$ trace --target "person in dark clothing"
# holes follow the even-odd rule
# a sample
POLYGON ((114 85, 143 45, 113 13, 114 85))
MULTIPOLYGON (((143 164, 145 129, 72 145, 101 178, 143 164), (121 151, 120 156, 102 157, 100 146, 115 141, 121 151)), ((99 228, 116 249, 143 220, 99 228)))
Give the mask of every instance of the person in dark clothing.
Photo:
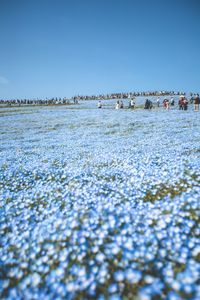
POLYGON ((147 99, 146 98, 144 109, 152 109, 153 105, 151 100, 147 99))
POLYGON ((198 94, 194 99, 194 110, 197 111, 199 110, 200 98, 198 94))
POLYGON ((146 99, 144 109, 149 109, 149 101, 150 100, 146 99))
POLYGON ((174 106, 175 102, 173 96, 170 100, 170 105, 173 106, 174 106))

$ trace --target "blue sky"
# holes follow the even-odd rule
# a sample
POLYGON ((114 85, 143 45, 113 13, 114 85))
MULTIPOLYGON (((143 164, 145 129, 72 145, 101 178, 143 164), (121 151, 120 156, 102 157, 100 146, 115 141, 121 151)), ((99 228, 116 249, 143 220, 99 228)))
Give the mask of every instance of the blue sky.
POLYGON ((167 90, 200 91, 200 4, 198 0, 84 0, 0 0, 0 98, 49 97, 68 97, 79 94, 94 94, 126 91, 167 90))

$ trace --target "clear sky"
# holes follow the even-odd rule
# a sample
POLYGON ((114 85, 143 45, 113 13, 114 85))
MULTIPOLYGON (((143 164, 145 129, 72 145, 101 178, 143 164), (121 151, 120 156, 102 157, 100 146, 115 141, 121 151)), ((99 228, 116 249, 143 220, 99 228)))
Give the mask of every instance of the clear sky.
POLYGON ((168 90, 200 91, 200 0, 194 0, 64 0, 0 0, 0 98, 49 97, 69 97, 79 94, 94 94, 127 91, 168 90))

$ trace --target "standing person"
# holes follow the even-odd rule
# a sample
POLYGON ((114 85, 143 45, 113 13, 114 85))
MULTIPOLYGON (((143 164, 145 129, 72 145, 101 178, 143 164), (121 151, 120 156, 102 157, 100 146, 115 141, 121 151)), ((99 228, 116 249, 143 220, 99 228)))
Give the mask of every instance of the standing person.
POLYGON ((121 100, 120 104, 120 108, 123 109, 124 107, 123 101, 121 100))
POLYGON ((153 108, 153 105, 151 100, 147 99, 146 98, 144 109, 149 109, 149 110, 153 108))
POLYGON ((118 99, 116 103, 115 109, 119 109, 120 108, 120 104, 118 99))
POLYGON ((102 102, 99 100, 98 104, 98 108, 102 108, 102 102))
POLYGON ((153 108, 153 104, 151 100, 149 100, 149 109, 152 109, 153 108))
POLYGON ((160 107, 160 98, 158 97, 156 101, 157 103, 157 107, 160 107))
POLYGON ((174 98, 172 96, 170 100, 170 105, 173 106, 174 106, 175 102, 174 103, 174 98))
POLYGON ((169 99, 166 99, 166 108, 168 111, 170 107, 170 103, 169 99))
POLYGON ((184 97, 183 102, 183 109, 186 110, 188 109, 188 101, 186 97, 184 97))
POLYGON ((163 101, 163 106, 166 110, 167 105, 167 101, 169 101, 165 98, 163 101))
POLYGON ((149 109, 149 101, 150 100, 146 99, 144 109, 149 109))
POLYGON ((179 106, 179 110, 183 110, 183 99, 185 98, 181 97, 180 96, 178 104, 179 106))
POLYGON ((198 93, 197 95, 194 99, 194 111, 198 111, 199 109, 200 99, 198 93))
POLYGON ((135 103, 133 97, 131 100, 131 108, 135 109, 133 108, 135 108, 135 103))

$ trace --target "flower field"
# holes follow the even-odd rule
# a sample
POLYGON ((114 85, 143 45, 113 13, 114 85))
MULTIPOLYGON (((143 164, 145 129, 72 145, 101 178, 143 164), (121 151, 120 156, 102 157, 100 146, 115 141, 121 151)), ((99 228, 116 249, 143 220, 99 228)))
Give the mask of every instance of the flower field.
POLYGON ((191 108, 187 111, 157 109, 150 111, 142 110, 113 110, 108 100, 103 109, 98 110, 95 102, 88 102, 75 106, 2 108, 0 112, 0 148, 1 152, 0 161, 0 299, 109 299, 116 300, 121 299, 154 300, 165 299, 200 299, 200 139, 199 112, 194 112, 191 108))

